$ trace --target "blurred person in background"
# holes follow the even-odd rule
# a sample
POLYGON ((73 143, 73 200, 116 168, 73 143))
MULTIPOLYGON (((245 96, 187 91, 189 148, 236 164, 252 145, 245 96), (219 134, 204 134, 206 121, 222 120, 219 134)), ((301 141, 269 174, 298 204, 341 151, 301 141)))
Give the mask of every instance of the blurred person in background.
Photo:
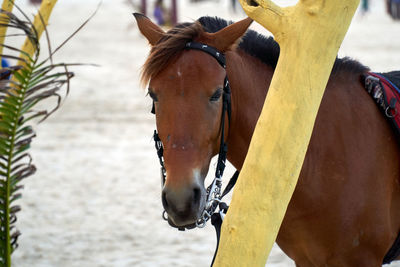
POLYGON ((153 15, 156 20, 158 25, 162 26, 166 24, 165 13, 165 9, 163 5, 163 0, 157 0, 155 4, 154 9, 153 15))
POLYGON ((386 0, 386 3, 387 11, 391 17, 395 20, 400 20, 400 0, 386 0))
POLYGON ((231 6, 234 13, 236 13, 237 9, 236 11, 236 4, 237 0, 231 0, 231 6))
POLYGON ((365 15, 369 10, 369 0, 362 0, 361 5, 361 9, 362 15, 365 15))

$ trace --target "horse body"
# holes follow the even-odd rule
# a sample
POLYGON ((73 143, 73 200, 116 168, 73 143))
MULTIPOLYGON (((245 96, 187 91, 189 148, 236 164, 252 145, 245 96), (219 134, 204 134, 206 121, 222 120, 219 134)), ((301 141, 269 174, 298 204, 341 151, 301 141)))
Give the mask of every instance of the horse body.
MULTIPOLYGON (((394 133, 360 82, 360 77, 367 69, 359 66, 354 68, 344 62, 330 77, 320 108, 298 182, 279 232, 277 242, 284 252, 295 261, 297 266, 380 266, 385 255, 393 243, 400 230, 400 184, 399 147, 394 133)), ((221 104, 216 94, 221 87, 225 72, 213 58, 199 51, 186 50, 179 53, 161 70, 150 77, 150 92, 155 102, 158 129, 165 148, 165 166, 167 170, 167 180, 162 193, 163 204, 170 218, 170 225, 186 226, 195 222, 204 206, 205 197, 204 180, 212 157, 218 153, 221 115, 221 104)), ((257 120, 262 108, 275 67, 268 65, 241 49, 232 48, 237 39, 235 34, 241 36, 248 26, 236 23, 213 35, 203 33, 192 36, 194 40, 216 47, 226 55, 226 71, 232 89, 232 114, 230 123, 225 123, 225 133, 229 144, 228 159, 239 171, 244 161, 257 120)), ((152 45, 163 44, 162 36, 156 37, 154 28, 150 33, 145 30, 154 26, 138 18, 139 27, 152 45)))
POLYGON ((358 75, 353 74, 344 79, 331 79, 325 91, 298 183, 289 206, 279 234, 277 242, 289 256, 293 252, 292 258, 301 266, 321 266, 325 263, 329 266, 381 266, 383 258, 393 243, 399 231, 400 222, 399 175, 399 150, 394 134, 385 120, 362 87, 358 75))
MULTIPOLYGON (((361 73, 347 73, 343 71, 337 74, 329 80, 320 108, 300 176, 278 235, 277 242, 284 252, 294 260, 298 266, 375 266, 382 265, 382 259, 393 243, 399 231, 400 221, 399 148, 393 131, 361 84, 360 79, 361 73)), ((233 117, 229 134, 229 146, 228 159, 238 170, 242 166, 257 120, 262 108, 273 70, 243 53, 244 52, 227 52, 228 77, 231 77, 233 117), (245 81, 238 79, 246 77, 245 81)))

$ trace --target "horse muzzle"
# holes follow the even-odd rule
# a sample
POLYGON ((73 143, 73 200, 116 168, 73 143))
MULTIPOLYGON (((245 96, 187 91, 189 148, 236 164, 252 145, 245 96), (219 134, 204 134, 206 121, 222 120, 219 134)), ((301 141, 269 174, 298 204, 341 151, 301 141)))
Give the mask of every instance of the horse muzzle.
POLYGON ((168 216, 168 221, 171 226, 176 227, 185 227, 190 228, 190 226, 195 224, 200 217, 204 209, 205 203, 205 197, 206 193, 204 187, 199 185, 196 183, 191 186, 180 188, 179 190, 170 188, 168 186, 164 186, 162 193, 162 203, 165 210, 168 216))

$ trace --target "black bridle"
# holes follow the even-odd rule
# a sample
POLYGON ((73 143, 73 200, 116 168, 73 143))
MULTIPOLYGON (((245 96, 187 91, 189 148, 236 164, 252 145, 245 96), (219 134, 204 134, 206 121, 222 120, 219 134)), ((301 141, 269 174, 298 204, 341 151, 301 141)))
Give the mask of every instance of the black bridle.
MULTIPOLYGON (((222 193, 221 191, 223 171, 225 170, 227 153, 228 146, 224 138, 225 132, 225 115, 227 113, 229 125, 231 118, 231 92, 227 74, 224 79, 223 96, 223 102, 221 122, 221 136, 219 153, 214 180, 207 189, 207 194, 206 205, 201 217, 196 223, 196 226, 200 228, 204 227, 209 219, 213 217, 212 222, 215 225, 214 221, 221 221, 219 223, 219 227, 222 222, 223 217, 229 207, 224 203, 221 200, 233 187, 237 179, 239 173, 237 170, 222 193), (220 208, 220 212, 215 212, 218 206, 220 208), (220 217, 216 220, 214 216, 220 217)), ((185 45, 186 49, 193 49, 202 51, 214 57, 223 68, 226 69, 226 64, 225 55, 213 47, 205 44, 194 42, 189 42, 185 45)), ((166 170, 164 165, 163 152, 163 145, 161 140, 158 135, 157 131, 155 129, 154 136, 155 146, 161 167, 161 173, 162 187, 166 180, 166 170)), ((163 214, 163 218, 167 220, 168 219, 164 210, 163 214)), ((154 102, 153 101, 152 113, 155 114, 154 102)), ((179 230, 185 230, 185 227, 178 227, 179 230)), ((217 234, 219 240, 219 228, 217 234)))
MULTIPOLYGON (((200 228, 204 227, 209 219, 210 219, 215 228, 217 237, 217 245, 211 265, 213 264, 218 250, 220 235, 220 230, 223 219, 228 209, 228 205, 221 200, 234 186, 239 175, 239 171, 236 171, 221 194, 223 172, 225 170, 228 146, 224 138, 225 132, 225 114, 227 114, 229 126, 231 119, 231 91, 227 75, 225 74, 223 92, 223 103, 221 119, 221 138, 215 177, 212 183, 208 186, 207 191, 206 205, 203 211, 200 219, 196 222, 196 226, 200 228), (219 206, 219 212, 215 211, 219 206)), ((188 42, 185 47, 188 49, 193 49, 202 51, 214 57, 222 67, 226 70, 226 62, 225 55, 212 46, 196 42, 188 42)), ((156 130, 154 130, 154 136, 155 146, 161 167, 161 177, 162 187, 164 186, 166 179, 166 171, 163 156, 163 145, 156 130)), ((166 213, 164 210, 163 217, 165 220, 169 220, 166 213)), ((153 101, 152 112, 155 115, 155 107, 153 101)), ((185 227, 178 227, 179 230, 185 230, 185 227)))

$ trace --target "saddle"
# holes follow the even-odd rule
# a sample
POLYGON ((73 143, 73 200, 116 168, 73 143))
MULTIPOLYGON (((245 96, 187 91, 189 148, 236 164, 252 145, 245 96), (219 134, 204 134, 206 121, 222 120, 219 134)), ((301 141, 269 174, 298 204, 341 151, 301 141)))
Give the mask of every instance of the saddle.
MULTIPOLYGON (((374 73, 370 72, 363 76, 366 90, 376 103, 393 128, 399 140, 400 140, 400 71, 392 71, 394 72, 382 73, 374 73)), ((386 254, 383 260, 383 264, 388 264, 396 259, 400 254, 400 232, 392 246, 386 254)))
POLYGON ((376 73, 368 72, 364 77, 365 88, 369 94, 373 99, 388 120, 395 132, 398 138, 400 138, 400 75, 400 71, 392 71, 394 72, 382 73, 376 73))

